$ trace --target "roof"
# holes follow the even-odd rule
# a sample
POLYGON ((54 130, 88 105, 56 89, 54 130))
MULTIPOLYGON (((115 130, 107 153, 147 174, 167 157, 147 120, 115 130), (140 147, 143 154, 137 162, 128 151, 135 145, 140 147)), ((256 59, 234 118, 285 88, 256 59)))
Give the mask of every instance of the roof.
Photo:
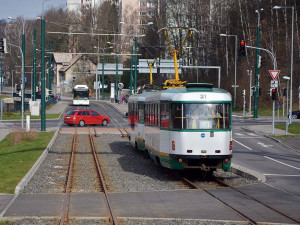
POLYGON ((82 56, 83 55, 77 55, 71 59, 68 63, 68 65, 64 65, 60 70, 60 71, 65 72, 66 71, 79 60, 82 56))
POLYGON ((72 60, 72 53, 53 53, 53 55, 55 62, 59 64, 59 63, 63 64, 68 63, 72 60))

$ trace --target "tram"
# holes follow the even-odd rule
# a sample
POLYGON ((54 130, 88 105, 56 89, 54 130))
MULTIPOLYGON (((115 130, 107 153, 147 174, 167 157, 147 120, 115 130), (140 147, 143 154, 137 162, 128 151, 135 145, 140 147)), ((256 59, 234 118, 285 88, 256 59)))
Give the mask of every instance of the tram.
POLYGON ((143 151, 153 159, 155 163, 167 168, 176 170, 193 169, 200 169, 204 171, 213 171, 217 169, 222 169, 226 171, 230 171, 232 154, 232 99, 230 93, 224 90, 217 88, 213 88, 213 84, 207 83, 187 83, 185 87, 175 88, 171 88, 166 90, 149 92, 133 95, 129 98, 128 107, 128 121, 131 128, 129 134, 130 143, 137 149, 143 151))
POLYGON ((90 91, 87 85, 75 85, 75 87, 73 89, 73 105, 89 105, 89 93, 90 91))

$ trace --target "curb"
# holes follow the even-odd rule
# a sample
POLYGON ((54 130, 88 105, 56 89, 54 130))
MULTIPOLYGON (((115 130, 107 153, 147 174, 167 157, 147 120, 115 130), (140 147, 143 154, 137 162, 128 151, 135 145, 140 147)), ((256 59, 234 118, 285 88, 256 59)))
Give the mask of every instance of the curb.
POLYGON ((28 183, 35 173, 40 166, 43 161, 46 157, 49 151, 49 150, 52 146, 56 139, 58 135, 58 130, 57 130, 54 135, 53 137, 46 148, 42 154, 35 163, 25 176, 22 179, 18 184, 15 189, 14 194, 16 195, 20 194, 20 193, 28 183))
POLYGON ((257 180, 262 182, 265 183, 266 181, 266 176, 258 172, 245 167, 239 165, 234 163, 232 163, 231 168, 231 172, 232 172, 247 179, 253 180, 257 180))

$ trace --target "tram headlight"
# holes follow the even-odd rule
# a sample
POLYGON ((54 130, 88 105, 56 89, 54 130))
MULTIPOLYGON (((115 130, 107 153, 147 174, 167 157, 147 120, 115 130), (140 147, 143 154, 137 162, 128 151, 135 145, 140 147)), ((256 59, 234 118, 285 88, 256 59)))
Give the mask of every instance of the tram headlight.
POLYGON ((175 141, 172 141, 172 150, 175 150, 175 141))
POLYGON ((230 141, 229 148, 229 150, 232 150, 232 141, 230 141))

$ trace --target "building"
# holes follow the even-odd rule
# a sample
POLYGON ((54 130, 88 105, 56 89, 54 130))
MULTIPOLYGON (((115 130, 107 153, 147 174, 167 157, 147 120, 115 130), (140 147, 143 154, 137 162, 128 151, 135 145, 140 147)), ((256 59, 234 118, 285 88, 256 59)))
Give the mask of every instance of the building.
POLYGON ((85 84, 92 88, 93 83, 96 72, 96 67, 97 67, 96 63, 91 60, 87 55, 81 54, 75 55, 71 53, 53 53, 54 74, 56 74, 54 81, 58 93, 68 92, 72 91, 73 87, 77 84, 85 84))

